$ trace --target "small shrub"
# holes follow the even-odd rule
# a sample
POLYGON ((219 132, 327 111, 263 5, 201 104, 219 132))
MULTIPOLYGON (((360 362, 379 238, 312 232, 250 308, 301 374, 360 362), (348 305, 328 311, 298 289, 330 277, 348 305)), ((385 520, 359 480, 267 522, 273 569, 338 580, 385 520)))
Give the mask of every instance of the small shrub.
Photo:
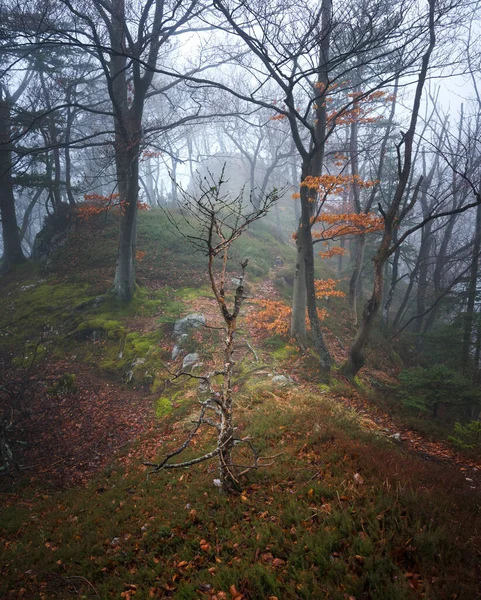
POLYGON ((402 403, 406 406, 422 412, 430 413, 435 419, 438 415, 439 410, 443 405, 458 410, 479 405, 481 397, 481 391, 472 385, 471 381, 456 371, 444 365, 438 364, 428 368, 416 367, 404 370, 399 376, 400 384, 397 394, 402 403))
POLYGON ((462 450, 481 450, 481 421, 475 420, 465 425, 458 422, 455 423, 454 428, 454 435, 448 438, 455 446, 462 450))
POLYGON ((50 395, 59 396, 63 396, 77 391, 76 378, 76 374, 64 373, 59 379, 52 387, 47 390, 50 395))

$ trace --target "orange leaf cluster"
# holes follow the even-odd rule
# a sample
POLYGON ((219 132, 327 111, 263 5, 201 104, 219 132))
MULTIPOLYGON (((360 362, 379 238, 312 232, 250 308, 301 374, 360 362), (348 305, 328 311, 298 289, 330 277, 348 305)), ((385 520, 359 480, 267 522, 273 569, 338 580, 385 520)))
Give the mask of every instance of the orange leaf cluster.
POLYGON ((340 282, 340 280, 330 279, 315 280, 314 284, 315 284, 316 297, 320 298, 322 297, 326 298, 331 297, 338 297, 340 298, 345 297, 345 293, 339 290, 334 289, 340 282))
POLYGON ((154 151, 144 150, 142 154, 142 159, 153 158, 162 156, 162 152, 158 151, 154 151))
POLYGON ((262 299, 254 300, 259 309, 253 317, 251 323, 257 328, 275 334, 283 336, 288 336, 290 328, 290 323, 292 311, 290 307, 281 301, 275 301, 262 299))
POLYGON ((147 252, 138 250, 136 252, 136 262, 141 262, 145 256, 147 252))
POLYGON ((312 223, 321 223, 328 227, 321 231, 313 231, 312 236, 316 239, 330 239, 346 235, 361 235, 384 230, 384 220, 373 213, 345 213, 341 214, 320 214, 312 223))
MULTIPOLYGON (((384 220, 373 213, 353 213, 331 214, 324 213, 311 219, 311 224, 322 223, 324 227, 322 230, 311 230, 311 235, 314 240, 326 240, 323 244, 328 245, 327 240, 331 240, 348 235, 364 235, 384 230, 384 220)), ((343 255, 344 251, 342 248, 334 247, 321 252, 320 250, 319 255, 324 258, 330 258, 336 255, 343 255)), ((297 240, 297 231, 292 234, 292 240, 297 240)))
POLYGON ((346 252, 345 253, 345 249, 339 246, 335 246, 330 248, 329 248, 325 251, 321 251, 318 253, 321 258, 325 258, 327 259, 332 258, 335 256, 344 256, 346 252))
POLYGON ((301 186, 317 192, 321 197, 325 197, 329 195, 342 195, 349 185, 355 185, 362 189, 369 189, 380 182, 377 180, 364 180, 358 175, 336 174, 324 174, 318 177, 310 176, 307 177, 301 182, 301 186))
POLYGON ((76 211, 79 218, 83 220, 88 220, 91 218, 108 210, 114 206, 118 205, 119 194, 115 193, 107 196, 108 195, 92 194, 85 194, 84 197, 85 202, 77 207, 76 211))
POLYGON ((356 106, 351 109, 344 111, 342 114, 338 115, 337 111, 333 111, 327 115, 327 119, 328 123, 332 123, 333 121, 338 125, 349 125, 355 122, 359 123, 364 124, 374 123, 378 121, 382 118, 381 116, 369 117, 366 110, 359 106, 356 106))
MULTIPOLYGON (((252 301, 260 308, 252 317, 251 322, 257 329, 262 330, 268 333, 275 334, 285 337, 289 336, 292 308, 282 301, 276 301, 264 299, 259 299, 252 301)), ((328 279, 315 281, 316 297, 320 298, 337 297, 343 297, 346 295, 342 291, 334 289, 340 280, 328 279)), ((319 320, 324 320, 328 314, 326 310, 318 307, 317 312, 319 320)), ((306 312, 306 326, 309 326, 307 311, 306 312)))
MULTIPOLYGON (((121 213, 124 213, 128 204, 126 201, 120 201, 119 198, 120 194, 116 193, 109 195, 102 195, 94 193, 95 194, 85 194, 84 197, 85 202, 77 206, 76 211, 79 218, 83 220, 88 220, 93 217, 102 213, 116 208, 120 208, 121 213)), ((146 210, 150 209, 149 205, 143 202, 138 202, 137 205, 138 210, 146 210)))
POLYGON ((278 121, 282 120, 286 118, 286 115, 282 114, 278 114, 273 116, 268 120, 274 121, 278 121))

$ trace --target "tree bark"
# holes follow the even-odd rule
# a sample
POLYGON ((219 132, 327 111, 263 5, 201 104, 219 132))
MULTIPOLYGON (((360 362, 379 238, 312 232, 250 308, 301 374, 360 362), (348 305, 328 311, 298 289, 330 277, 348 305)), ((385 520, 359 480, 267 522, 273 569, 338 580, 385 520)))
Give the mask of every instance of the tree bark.
POLYGON ((13 165, 12 160, 12 149, 10 144, 11 134, 11 106, 8 98, 0 98, 0 141, 3 145, 0 149, 0 215, 2 223, 3 247, 3 255, 1 263, 1 271, 7 271, 24 262, 26 258, 22 250, 20 233, 16 216, 12 172, 13 165))
POLYGON ((302 323, 301 313, 305 314, 306 306, 312 333, 315 348, 319 356, 319 365, 323 376, 329 376, 329 371, 332 364, 332 359, 323 338, 317 311, 314 278, 314 250, 311 229, 312 225, 311 220, 315 212, 317 197, 317 193, 311 191, 301 183, 309 176, 318 177, 322 174, 326 136, 327 113, 325 100, 328 85, 332 0, 322 0, 322 25, 317 84, 316 109, 316 122, 310 152, 304 153, 302 162, 300 195, 301 213, 296 242, 297 247, 296 266, 293 295, 293 307, 291 325, 291 335, 297 339, 301 347, 307 340, 305 325, 305 316, 302 323), (299 262, 303 260, 304 264, 304 271, 299 262), (306 304, 301 305, 305 298, 306 304))
POLYGON ((467 300, 466 311, 464 317, 462 353, 462 361, 463 369, 466 371, 471 363, 471 353, 473 329, 474 316, 478 277, 479 267, 479 257, 481 249, 481 205, 478 205, 476 211, 476 217, 471 264, 470 274, 467 293, 467 300))

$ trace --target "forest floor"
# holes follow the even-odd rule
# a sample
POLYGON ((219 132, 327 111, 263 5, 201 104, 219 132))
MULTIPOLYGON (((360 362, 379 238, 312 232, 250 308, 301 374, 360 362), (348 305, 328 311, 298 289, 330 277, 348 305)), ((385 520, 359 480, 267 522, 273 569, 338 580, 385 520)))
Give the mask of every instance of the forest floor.
MULTIPOLYGON (((389 410, 384 400, 396 383, 397 365, 367 365, 356 385, 338 378, 329 386, 317 384, 315 358, 299 353, 291 343, 272 339, 253 327, 251 317, 256 305, 245 303, 236 352, 235 420, 241 434, 250 436, 269 466, 250 473, 239 496, 224 497, 215 486, 216 464, 205 463, 186 471, 166 471, 148 476, 144 462, 155 462, 186 438, 196 413, 197 386, 190 381, 169 382, 163 365, 174 371, 179 365, 170 361, 172 323, 176 317, 194 311, 203 312, 212 328, 221 325, 216 306, 206 288, 197 288, 202 271, 170 273, 169 265, 152 262, 142 266, 145 289, 135 307, 127 312, 109 307, 84 312, 83 301, 100 291, 109 274, 102 269, 88 273, 90 288, 85 292, 82 278, 70 279, 60 270, 52 280, 27 272, 8 280, 0 314, 4 316, 3 389, 22 403, 17 429, 18 470, 10 470, 1 476, 0 559, 0 598, 90 598, 164 598, 224 600, 276 599, 393 600, 418 598, 456 600, 481 598, 481 463, 456 452, 448 443, 422 434, 389 410), (37 360, 18 356, 32 351, 28 343, 36 327, 47 329, 37 360), (105 337, 79 336, 93 322, 106 331, 105 337), (281 388, 270 383, 272 374, 288 376, 293 382, 281 388), (124 374, 142 351, 145 358, 130 379, 124 374), (63 375, 76 376, 62 388, 57 386, 63 375)), ((202 353, 203 369, 210 370, 215 363, 221 339, 216 329, 207 329, 195 340, 202 353)), ((280 298, 276 269, 252 283, 251 297, 280 298)), ((213 446, 212 432, 202 431, 185 455, 190 458, 213 446)), ((343 359, 345 340, 325 330, 335 360, 343 359)))

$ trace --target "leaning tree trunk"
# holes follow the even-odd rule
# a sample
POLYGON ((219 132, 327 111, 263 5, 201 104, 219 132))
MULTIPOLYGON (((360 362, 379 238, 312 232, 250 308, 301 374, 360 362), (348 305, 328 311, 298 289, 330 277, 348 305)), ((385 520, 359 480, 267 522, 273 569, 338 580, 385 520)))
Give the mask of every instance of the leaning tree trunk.
POLYGON ((138 66, 134 63, 133 89, 132 83, 127 80, 128 65, 124 50, 125 40, 125 6, 122 0, 115 0, 111 26, 109 31, 110 39, 114 53, 110 60, 110 82, 109 91, 114 110, 115 144, 115 157, 121 212, 121 218, 118 257, 112 292, 121 302, 131 302, 135 289, 135 253, 138 197, 139 197, 139 156, 142 140, 142 119, 145 96, 149 83, 139 79, 138 66), (133 90, 133 99, 129 92, 133 90))
POLYGON ((290 332, 292 337, 295 338, 300 347, 303 352, 307 350, 308 344, 306 326, 306 312, 307 300, 305 268, 305 260, 306 244, 304 231, 299 227, 296 242, 296 247, 297 251, 296 256, 295 273, 293 291, 291 326, 290 332))
POLYGON ((11 148, 8 143, 11 139, 10 132, 11 119, 10 110, 10 104, 7 99, 0 99, 0 141, 4 143, 3 148, 0 149, 0 215, 2 223, 3 245, 3 255, 1 265, 1 271, 7 271, 26 260, 25 256, 22 249, 19 229, 16 216, 14 195, 13 190, 12 165, 12 153, 11 148))
MULTIPOLYGON (((322 173, 326 139, 327 121, 326 96, 329 83, 329 57, 331 25, 332 0, 322 0, 322 16, 321 39, 319 51, 319 68, 318 72, 315 102, 316 121, 309 154, 304 151, 301 172, 300 200, 301 206, 301 213, 297 235, 297 243, 296 272, 293 295, 293 308, 291 326, 291 335, 297 339, 301 347, 306 339, 305 323, 301 322, 306 306, 302 307, 301 303, 305 298, 315 348, 319 356, 319 364, 322 375, 329 375, 332 360, 323 338, 318 317, 314 278, 314 251, 311 230, 312 225, 311 220, 315 213, 317 198, 317 192, 302 185, 307 177, 320 177, 322 173), (301 277, 302 273, 301 261, 304 260, 304 281, 301 277)), ((293 109, 294 98, 290 96, 288 101, 293 109)))
POLYGON ((354 377, 362 367, 365 361, 364 352, 365 347, 369 338, 372 327, 382 301, 384 274, 384 266, 389 254, 389 247, 392 235, 390 231, 386 231, 380 246, 374 260, 374 278, 373 289, 371 297, 365 306, 356 336, 350 349, 348 358, 341 368, 341 372, 348 377, 354 377))
MULTIPOLYGON (((311 231, 311 222, 313 202, 308 188, 303 186, 301 190, 301 219, 297 234, 297 249, 296 272, 292 316, 291 333, 297 340, 301 348, 306 345, 307 337, 305 326, 305 317, 306 305, 311 329, 311 333, 315 348, 318 354, 321 372, 328 373, 332 364, 332 360, 324 340, 320 325, 317 309, 314 269, 314 248, 311 231)), ((303 180, 310 174, 303 169, 303 180)))
MULTIPOLYGON (((357 303, 357 299, 361 281, 361 277, 364 257, 364 252, 366 240, 365 235, 359 235, 354 242, 354 251, 352 258, 353 271, 349 283, 348 302, 351 320, 354 325, 358 324, 357 303)), ((360 195, 360 190, 356 180, 359 176, 358 137, 358 123, 355 118, 350 126, 349 145, 349 151, 351 174, 354 180, 351 187, 352 197, 356 214, 360 214, 362 211, 360 195)), ((355 85, 354 94, 360 91, 359 85, 355 85)), ((355 100, 353 107, 355 110, 357 103, 355 100)), ((358 69, 357 74, 361 75, 358 69)))

